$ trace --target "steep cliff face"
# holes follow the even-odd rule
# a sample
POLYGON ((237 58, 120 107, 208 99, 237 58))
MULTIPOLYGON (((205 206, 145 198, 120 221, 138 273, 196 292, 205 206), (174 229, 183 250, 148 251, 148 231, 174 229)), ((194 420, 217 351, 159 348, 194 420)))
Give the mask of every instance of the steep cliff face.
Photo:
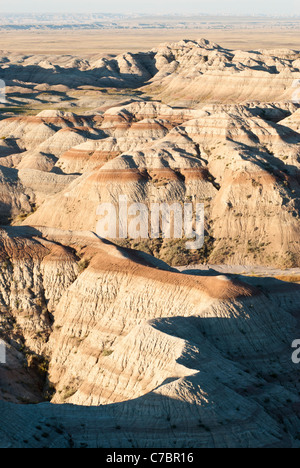
POLYGON ((18 174, 16 170, 3 167, 0 167, 0 217, 1 223, 7 224, 10 219, 16 217, 19 213, 26 212, 28 213, 32 211, 32 208, 30 202, 30 197, 24 192, 23 187, 18 177, 18 174))
POLYGON ((48 445, 41 434, 47 432, 50 446, 86 445, 91 446, 174 446, 199 446, 295 446, 300 428, 298 410, 299 384, 291 356, 291 344, 298 332, 299 286, 276 281, 255 280, 255 286, 226 276, 191 276, 177 272, 153 257, 139 252, 122 249, 99 239, 93 234, 42 228, 9 228, 1 231, 2 259, 6 266, 1 269, 1 336, 7 343, 9 363, 1 367, 1 412, 6 431, 1 436, 1 446, 35 446, 48 445), (41 401, 46 398, 64 405, 13 407, 7 402, 41 401), (94 428, 86 431, 80 423, 90 427, 97 418, 94 428), (106 432, 100 427, 108 421, 106 432), (15 416, 21 426, 15 427, 15 416), (64 403, 72 403, 79 406, 71 407, 64 403), (83 406, 97 406, 88 409, 83 406))
POLYGON ((4 380, 4 384, 1 388, 3 398, 14 401, 39 401, 43 396, 43 379, 47 369, 48 354, 47 350, 49 337, 52 329, 54 311, 64 291, 74 280, 78 273, 77 259, 74 253, 69 249, 41 238, 39 232, 33 229, 23 229, 21 234, 17 228, 7 228, 7 230, 1 229, 0 257, 1 267, 0 293, 1 301, 1 337, 8 343, 8 360, 4 380), (24 389, 20 375, 24 377, 24 389))

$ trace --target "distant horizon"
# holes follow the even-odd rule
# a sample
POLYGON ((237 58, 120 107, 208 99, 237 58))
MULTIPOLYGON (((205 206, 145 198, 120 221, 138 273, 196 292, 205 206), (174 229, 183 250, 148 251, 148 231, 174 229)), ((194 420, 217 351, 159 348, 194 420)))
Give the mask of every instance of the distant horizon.
POLYGON ((262 15, 291 17, 289 16, 299 15, 299 7, 298 0, 263 0, 244 0, 243 2, 236 0, 211 0, 208 2, 205 0, 187 0, 183 3, 175 0, 154 0, 142 2, 135 0, 110 0, 110 2, 106 2, 99 0, 85 0, 83 8, 82 2, 78 0, 51 0, 51 2, 44 3, 39 0, 11 0, 8 2, 4 2, 0 7, 0 13, 5 14, 82 14, 121 14, 154 15, 171 14, 192 15, 197 14, 202 15, 249 16, 258 16, 262 15))
POLYGON ((164 16, 171 18, 180 16, 185 18, 198 16, 211 17, 223 17, 262 18, 292 18, 290 17, 300 18, 300 14, 293 13, 287 14, 275 14, 259 13, 255 14, 251 13, 226 13, 218 12, 214 13, 202 12, 201 11, 188 13, 180 12, 169 13, 163 12, 158 13, 144 12, 103 12, 92 11, 88 12, 80 11, 75 12, 65 11, 53 11, 31 12, 22 11, 18 12, 8 11, 2 12, 0 8, 0 14, 7 16, 9 15, 14 16, 22 16, 27 15, 34 16, 47 15, 51 16, 58 15, 69 15, 80 16, 84 15, 88 16, 92 15, 115 16, 141 17, 148 16, 154 18, 164 16))

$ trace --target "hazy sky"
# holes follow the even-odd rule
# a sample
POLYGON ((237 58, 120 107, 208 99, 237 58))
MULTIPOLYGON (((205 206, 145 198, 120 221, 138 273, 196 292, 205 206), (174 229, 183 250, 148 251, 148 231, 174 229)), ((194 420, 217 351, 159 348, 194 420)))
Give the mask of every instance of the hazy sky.
POLYGON ((102 12, 123 13, 184 13, 186 14, 198 12, 208 13, 243 14, 278 14, 283 15, 300 14, 299 0, 179 0, 153 0, 149 1, 137 0, 68 0, 52 0, 48 1, 38 0, 11 0, 7 1, 1 0, 0 12, 5 13, 19 13, 68 12, 72 13, 85 12, 89 13, 93 12, 98 13, 102 12))

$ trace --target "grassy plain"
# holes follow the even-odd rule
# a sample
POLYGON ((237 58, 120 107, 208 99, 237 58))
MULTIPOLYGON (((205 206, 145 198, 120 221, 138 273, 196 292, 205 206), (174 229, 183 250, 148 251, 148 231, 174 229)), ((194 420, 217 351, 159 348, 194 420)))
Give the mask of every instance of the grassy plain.
POLYGON ((147 51, 165 42, 174 42, 183 39, 198 39, 203 37, 219 44, 226 48, 248 50, 267 48, 289 48, 299 50, 300 46, 299 36, 294 29, 274 28, 250 28, 249 29, 219 30, 209 28, 189 29, 132 29, 124 30, 120 29, 102 30, 68 30, 50 31, 45 30, 37 31, 0 31, 0 50, 25 54, 67 54, 85 56, 97 54, 102 55, 129 52, 147 51))

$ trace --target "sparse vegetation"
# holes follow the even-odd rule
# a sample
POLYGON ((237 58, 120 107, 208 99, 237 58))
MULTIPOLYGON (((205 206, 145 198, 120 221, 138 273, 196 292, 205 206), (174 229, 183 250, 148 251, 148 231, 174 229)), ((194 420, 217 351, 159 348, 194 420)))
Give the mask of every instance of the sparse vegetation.
POLYGON ((78 269, 79 273, 80 274, 85 271, 88 267, 90 263, 90 260, 89 260, 85 258, 85 259, 80 260, 77 264, 78 265, 78 269))
POLYGON ((214 247, 214 239, 209 236, 205 236, 204 246, 200 249, 196 250, 190 250, 186 249, 186 245, 187 239, 165 239, 137 240, 114 240, 114 242, 122 247, 124 247, 142 251, 151 255, 165 262, 171 266, 177 266, 201 263, 204 262, 208 262, 214 247))
POLYGON ((63 400, 67 400, 71 398, 77 391, 77 389, 75 388, 69 387, 71 386, 65 386, 63 392, 63 400))

